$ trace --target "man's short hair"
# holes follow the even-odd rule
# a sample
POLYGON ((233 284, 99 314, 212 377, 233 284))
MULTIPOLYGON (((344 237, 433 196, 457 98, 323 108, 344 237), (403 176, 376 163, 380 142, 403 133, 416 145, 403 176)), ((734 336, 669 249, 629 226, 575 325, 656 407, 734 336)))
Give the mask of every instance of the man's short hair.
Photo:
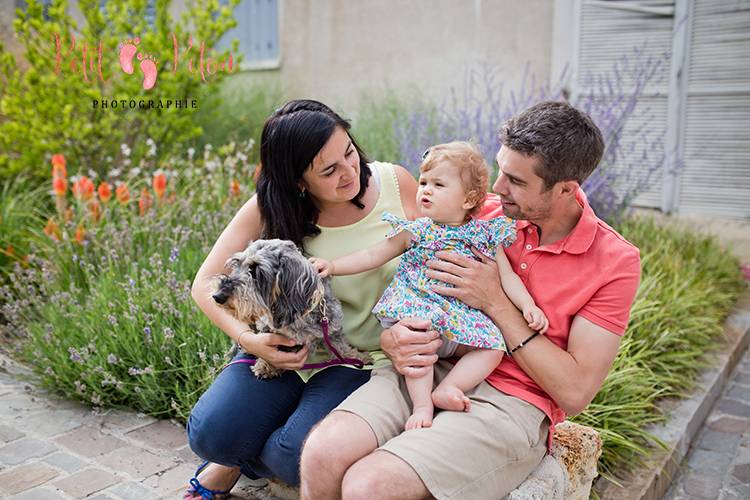
POLYGON ((605 145, 601 131, 588 115, 566 102, 552 101, 545 101, 532 106, 506 121, 500 129, 499 140, 505 146, 528 157, 538 158, 534 173, 544 180, 544 191, 551 189, 558 182, 574 180, 581 185, 597 167, 603 155, 605 145))

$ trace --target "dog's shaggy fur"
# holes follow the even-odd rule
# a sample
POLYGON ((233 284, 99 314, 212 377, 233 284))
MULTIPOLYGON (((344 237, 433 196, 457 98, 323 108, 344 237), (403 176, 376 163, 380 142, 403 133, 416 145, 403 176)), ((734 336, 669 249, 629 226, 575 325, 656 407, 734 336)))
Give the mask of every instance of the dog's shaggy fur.
MULTIPOLYGON (((269 332, 286 336, 295 340, 298 346, 307 346, 311 355, 325 345, 321 320, 327 315, 330 342, 343 358, 359 359, 366 364, 372 361, 370 356, 350 346, 345 340, 342 328, 343 316, 340 303, 332 292, 328 283, 329 278, 321 279, 310 263, 291 241, 274 239, 251 242, 247 249, 232 256, 227 262, 228 273, 213 276, 212 297, 219 306, 229 311, 235 318, 248 325, 257 333, 269 332)), ((268 378, 282 374, 282 370, 259 358, 252 369, 258 378, 268 378)), ((329 352, 328 360, 334 359, 334 354, 329 352)))

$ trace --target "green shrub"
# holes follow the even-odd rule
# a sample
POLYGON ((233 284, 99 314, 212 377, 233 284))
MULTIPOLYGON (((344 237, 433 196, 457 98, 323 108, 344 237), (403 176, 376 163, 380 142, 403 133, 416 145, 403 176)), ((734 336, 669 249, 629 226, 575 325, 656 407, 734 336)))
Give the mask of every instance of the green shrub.
POLYGON ((598 394, 585 411, 570 419, 598 430, 603 440, 603 451, 600 460, 600 471, 609 474, 646 462, 662 445, 644 429, 649 424, 665 422, 666 417, 656 404, 666 396, 680 396, 693 389, 698 372, 711 364, 707 354, 720 347, 723 336, 723 322, 746 289, 738 259, 723 249, 714 238, 671 226, 660 226, 652 219, 626 219, 616 227, 623 236, 641 249, 642 278, 631 313, 629 327, 623 339, 614 365, 598 394))
MULTIPOLYGON (((231 0, 228 7, 219 7, 219 0, 196 0, 189 2, 182 24, 173 22, 168 13, 171 0, 155 0, 155 22, 149 25, 146 0, 108 0, 101 10, 99 0, 80 0, 78 6, 85 19, 85 25, 79 29, 69 14, 66 0, 54 0, 47 10, 36 0, 29 0, 26 11, 18 10, 14 24, 16 35, 23 49, 24 64, 17 64, 11 52, 2 52, 0 56, 0 113, 4 118, 0 123, 0 178, 24 171, 39 180, 47 176, 44 167, 52 154, 62 153, 83 172, 93 171, 99 177, 105 177, 108 168, 122 168, 121 143, 133 152, 133 157, 140 158, 151 148, 146 139, 154 140, 160 147, 151 162, 156 165, 181 143, 200 134, 201 130, 194 120, 196 110, 189 107, 175 108, 175 101, 194 101, 201 107, 228 70, 216 73, 214 83, 204 83, 199 73, 192 74, 187 67, 189 56, 200 57, 197 52, 175 62, 172 33, 177 37, 192 36, 194 46, 212 47, 224 32, 235 25, 231 10, 240 0, 231 0), (143 76, 134 56, 134 74, 126 75, 120 67, 118 45, 139 38, 138 52, 153 56, 158 62, 158 75, 154 88, 143 89, 143 76), (113 99, 166 105, 171 101, 171 109, 124 107, 102 109, 100 102, 113 99), (101 79, 98 73, 98 55, 90 59, 86 75, 81 73, 82 46, 87 45, 87 58, 98 51, 100 42, 104 50, 101 56, 101 79), (75 48, 65 57, 72 44, 71 36, 75 39, 75 48), (77 75, 71 65, 77 57, 77 75), (58 39, 61 44, 58 65, 58 39)), ((227 51, 214 56, 220 61, 228 60, 227 51)), ((187 37, 179 48, 180 56, 188 43, 187 37)))
MULTIPOLYGON (((285 102, 284 93, 278 81, 268 78, 263 78, 258 80, 239 80, 229 79, 222 82, 221 90, 207 100, 208 106, 202 107, 195 117, 197 123, 201 124, 202 132, 195 140, 195 149, 202 149, 208 144, 216 145, 225 144, 231 141, 238 143, 246 142, 251 139, 259 143, 263 125, 269 116, 285 102)), ((258 148, 250 150, 249 162, 259 163, 258 148)))
MULTIPOLYGON (((26 265, 25 258, 29 251, 31 243, 31 236, 28 231, 29 227, 39 226, 43 227, 44 223, 41 214, 49 211, 52 207, 51 203, 44 204, 39 201, 46 199, 49 188, 39 187, 34 188, 25 178, 18 177, 5 183, 0 194, 0 284, 6 281, 8 275, 15 264, 26 265)), ((0 310, 0 320, 3 314, 0 310)))

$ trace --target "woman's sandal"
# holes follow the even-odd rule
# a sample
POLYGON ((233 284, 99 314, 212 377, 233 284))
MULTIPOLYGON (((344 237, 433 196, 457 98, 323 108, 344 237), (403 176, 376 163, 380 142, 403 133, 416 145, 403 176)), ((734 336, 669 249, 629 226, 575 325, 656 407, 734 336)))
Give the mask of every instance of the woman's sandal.
POLYGON ((197 478, 199 474, 204 468, 208 466, 210 462, 204 462, 196 471, 195 475, 190 481, 190 486, 183 496, 183 500, 223 500, 229 496, 231 491, 241 475, 237 479, 233 485, 227 491, 216 491, 208 489, 201 485, 197 478))

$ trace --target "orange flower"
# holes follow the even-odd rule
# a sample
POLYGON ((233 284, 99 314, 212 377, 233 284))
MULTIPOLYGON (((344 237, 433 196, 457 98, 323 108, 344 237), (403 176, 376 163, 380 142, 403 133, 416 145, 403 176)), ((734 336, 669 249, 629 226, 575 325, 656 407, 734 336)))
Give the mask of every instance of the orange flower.
POLYGON ((81 244, 85 241, 86 233, 84 228, 82 224, 79 224, 77 228, 75 234, 74 239, 73 241, 81 244))
POLYGON ((53 190, 57 196, 65 196, 67 189, 67 180, 63 177, 59 177, 54 179, 53 184, 53 190))
POLYGON ((140 216, 142 216, 150 209, 152 205, 150 196, 146 188, 144 188, 141 193, 139 200, 140 216))
POLYGON ((153 181, 153 187, 154 191, 160 202, 163 201, 164 196, 166 187, 166 180, 165 175, 161 173, 154 176, 153 181))
POLYGON ((5 252, 6 256, 10 257, 14 257, 13 256, 15 252, 12 246, 9 244, 6 249, 5 252))
POLYGON ((112 193, 110 186, 107 182, 102 182, 99 186, 97 190, 100 200, 106 205, 111 197, 112 193))
POLYGON ((116 198, 119 203, 127 203, 130 199, 130 193, 128 188, 126 184, 121 184, 116 188, 115 195, 116 193, 116 198))
POLYGON ((72 186, 72 190, 77 200, 82 203, 87 201, 91 199, 94 195, 95 188, 93 182, 89 178, 84 176, 77 180, 72 186))
POLYGON ((65 221, 68 222, 72 220, 74 215, 73 210, 72 211, 71 207, 67 207, 67 208, 65 211, 65 221))
POLYGON ((60 242, 60 235, 61 237, 60 229, 56 222, 55 222, 54 218, 50 217, 45 228, 45 232, 56 242, 60 242))
POLYGON ((59 154, 57 154, 52 156, 53 172, 53 179, 65 178, 67 174, 65 167, 66 162, 64 156, 59 154))
POLYGON ((95 225, 98 224, 102 214, 101 206, 98 200, 95 198, 91 200, 90 211, 92 220, 95 225))
POLYGON ((262 164, 259 163, 255 170, 253 174, 253 180, 257 182, 257 179, 262 167, 262 164))
POLYGON ((55 169, 62 169, 66 166, 66 161, 65 157, 61 154, 55 154, 54 156, 53 154, 51 161, 54 168, 55 169))
POLYGON ((236 178, 234 178, 232 183, 230 187, 230 194, 231 198, 236 200, 240 195, 240 186, 236 178))

